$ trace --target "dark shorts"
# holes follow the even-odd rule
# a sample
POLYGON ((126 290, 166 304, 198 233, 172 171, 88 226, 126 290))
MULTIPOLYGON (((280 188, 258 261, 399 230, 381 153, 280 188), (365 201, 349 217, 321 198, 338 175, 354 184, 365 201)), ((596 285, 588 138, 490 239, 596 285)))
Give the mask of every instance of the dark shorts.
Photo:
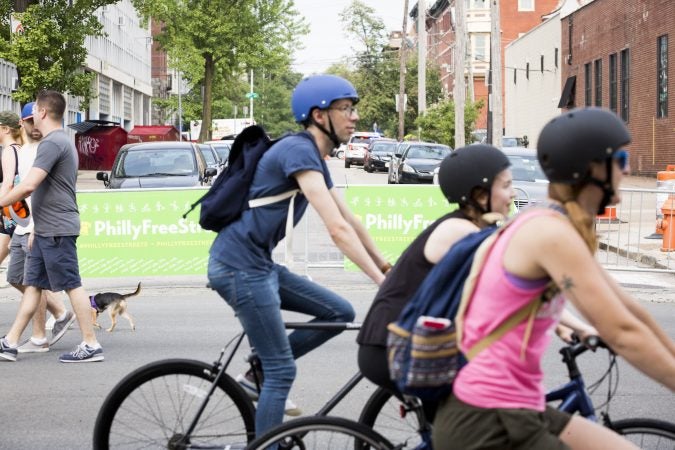
POLYGON ((54 292, 73 289, 82 286, 79 272, 76 244, 77 236, 65 236, 45 237, 34 235, 32 248, 27 255, 24 285, 50 290, 54 292))
POLYGON ((23 285, 25 277, 25 267, 26 255, 28 251, 27 245, 29 234, 20 235, 15 233, 11 238, 9 250, 9 260, 7 274, 7 281, 12 284, 17 285, 23 285))
POLYGON ((570 415, 547 406, 544 412, 525 409, 487 409, 471 406, 461 401, 452 394, 438 409, 434 423, 433 446, 435 450, 461 449, 522 450, 537 449, 557 450, 570 449, 558 437, 571 419, 570 415))

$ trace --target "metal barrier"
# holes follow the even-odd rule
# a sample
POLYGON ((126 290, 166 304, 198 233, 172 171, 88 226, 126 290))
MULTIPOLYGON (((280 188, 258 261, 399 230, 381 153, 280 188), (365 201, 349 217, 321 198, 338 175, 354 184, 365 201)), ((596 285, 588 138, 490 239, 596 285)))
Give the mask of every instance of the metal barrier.
MULTIPOLYGON (((656 235, 657 210, 661 214, 660 208, 664 198, 671 196, 675 199, 675 190, 621 188, 622 202, 607 215, 596 220, 596 228, 598 235, 599 249, 596 256, 599 261, 607 270, 675 273, 675 254, 661 250, 663 245, 662 238, 656 235)), ((294 253, 295 269, 307 274, 310 269, 321 268, 344 268, 344 256, 332 241, 319 216, 310 206, 301 222, 296 229, 294 240, 294 253)), ((275 260, 284 260, 284 246, 281 242, 274 253, 275 260)), ((344 194, 345 185, 335 186, 344 194)), ((394 190, 398 186, 388 186, 394 190)))

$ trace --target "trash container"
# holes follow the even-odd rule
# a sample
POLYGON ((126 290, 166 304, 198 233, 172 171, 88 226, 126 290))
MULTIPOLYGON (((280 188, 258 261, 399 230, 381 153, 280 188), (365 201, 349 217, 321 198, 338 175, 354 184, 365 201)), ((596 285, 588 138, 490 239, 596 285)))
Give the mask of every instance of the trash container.
POLYGON ((171 125, 140 125, 134 127, 128 134, 127 139, 129 143, 145 142, 164 141, 180 141, 180 134, 177 128, 171 125))
POLYGON ((120 148, 127 143, 127 131, 116 122, 100 120, 90 120, 69 125, 69 127, 76 130, 75 143, 79 159, 79 170, 111 170, 115 158, 120 148))

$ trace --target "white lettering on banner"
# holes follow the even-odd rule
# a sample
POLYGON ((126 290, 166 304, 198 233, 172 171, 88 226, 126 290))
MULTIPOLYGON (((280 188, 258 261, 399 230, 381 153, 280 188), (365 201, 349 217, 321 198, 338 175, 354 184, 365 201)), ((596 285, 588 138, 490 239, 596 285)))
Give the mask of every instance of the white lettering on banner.
POLYGON ((180 218, 176 224, 153 224, 151 219, 142 220, 140 224, 136 224, 131 220, 103 221, 94 221, 94 236, 106 235, 107 236, 131 236, 131 240, 135 241, 141 236, 156 234, 159 235, 190 234, 201 233, 205 231, 197 223, 180 218))
POLYGON ((419 214, 415 214, 409 219, 404 218, 403 214, 389 214, 385 215, 379 214, 365 214, 365 225, 367 229, 373 228, 379 230, 397 230, 401 231, 403 235, 407 235, 413 230, 420 230, 424 229, 434 221, 432 220, 425 220, 423 215, 419 214))
POLYGON ((99 139, 95 137, 89 136, 83 136, 79 139, 78 146, 78 151, 81 155, 90 156, 96 153, 100 144, 99 139))

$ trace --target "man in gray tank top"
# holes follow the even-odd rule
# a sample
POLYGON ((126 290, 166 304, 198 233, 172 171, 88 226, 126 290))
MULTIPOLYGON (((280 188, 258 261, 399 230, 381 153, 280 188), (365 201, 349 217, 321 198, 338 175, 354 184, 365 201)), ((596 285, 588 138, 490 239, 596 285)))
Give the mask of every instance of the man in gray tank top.
POLYGON ((0 359, 15 361, 17 354, 17 342, 37 308, 42 290, 65 291, 69 298, 83 337, 83 342, 71 352, 61 355, 61 363, 103 361, 103 352, 94 332, 89 298, 82 286, 77 256, 76 241, 80 231, 80 220, 75 195, 78 164, 76 149, 62 126, 66 105, 64 96, 56 91, 44 90, 38 95, 33 113, 34 126, 45 136, 39 145, 34 163, 27 175, 14 189, 0 199, 0 206, 4 207, 31 195, 34 230, 29 241, 29 252, 27 256, 24 283, 26 287, 15 321, 6 336, 0 340, 0 359))

